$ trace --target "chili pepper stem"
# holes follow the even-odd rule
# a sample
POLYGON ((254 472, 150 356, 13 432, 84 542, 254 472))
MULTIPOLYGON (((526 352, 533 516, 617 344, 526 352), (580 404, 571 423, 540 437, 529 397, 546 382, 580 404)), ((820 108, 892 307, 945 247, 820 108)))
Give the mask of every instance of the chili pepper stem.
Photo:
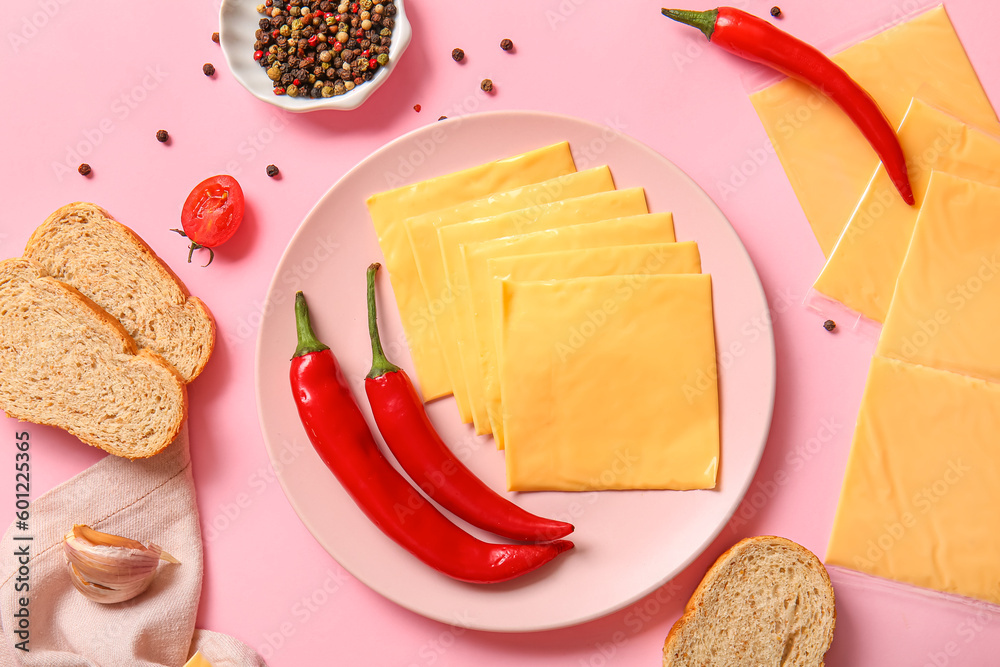
POLYGON ((372 347, 373 361, 371 369, 366 377, 372 380, 391 372, 400 371, 399 367, 389 362, 383 350, 381 343, 377 325, 377 320, 375 290, 375 277, 380 266, 377 262, 370 265, 367 270, 367 300, 369 333, 372 347))
POLYGON ((671 19, 697 28, 702 31, 710 41, 715 30, 715 26, 718 15, 718 9, 703 11, 680 10, 662 8, 661 13, 671 19))
POLYGON ((309 316, 308 307, 303 292, 300 291, 296 293, 295 302, 295 309, 296 327, 298 343, 292 358, 300 357, 304 355, 329 349, 327 346, 318 340, 313 331, 309 316))

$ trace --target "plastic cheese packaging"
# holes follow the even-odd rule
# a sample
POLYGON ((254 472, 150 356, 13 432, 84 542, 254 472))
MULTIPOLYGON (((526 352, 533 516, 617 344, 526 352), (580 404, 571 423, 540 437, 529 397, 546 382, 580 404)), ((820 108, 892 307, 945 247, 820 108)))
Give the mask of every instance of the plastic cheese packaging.
POLYGON ((1000 504, 1000 385, 954 373, 875 356, 869 372, 828 551, 827 563, 922 587, 1000 603, 1000 504))
MULTIPOLYGON (((931 177, 896 286, 895 294, 878 343, 877 354, 913 363, 993 381, 1000 382, 1000 346, 998 342, 1000 313, 1000 189, 935 171, 931 177)), ((1000 442, 1000 431, 989 435, 993 444, 1000 442)), ((993 467, 1000 469, 1000 448, 993 467)))
POLYGON ((499 315, 502 308, 502 291, 500 281, 493 281, 493 271, 498 266, 502 277, 520 281, 562 279, 590 276, 623 275, 651 275, 663 273, 700 273, 700 257, 695 242, 671 243, 674 239, 670 216, 665 214, 650 215, 603 222, 571 228, 576 233, 563 235, 516 237, 466 246, 465 255, 474 315, 475 336, 490 423, 498 448, 504 448, 497 346, 499 315), (643 217, 666 216, 662 230, 643 222, 643 217), (546 250, 566 250, 561 252, 534 254, 546 250), (584 250, 567 250, 575 246, 584 250))
MULTIPOLYGON (((873 150, 851 121, 834 103, 801 82, 787 79, 751 95, 751 99, 824 254, 828 257, 879 162, 873 150)), ((943 6, 939 6, 900 24, 892 27, 833 56, 833 60, 874 97, 894 127, 898 127, 914 95, 988 132, 1000 132, 998 120, 943 6)))
MULTIPOLYGON (((428 318, 440 341, 442 332, 441 322, 453 317, 449 311, 455 298, 448 290, 437 230, 447 225, 538 206, 557 200, 614 190, 614 183, 609 168, 605 166, 560 176, 552 179, 479 198, 410 218, 403 221, 412 251, 419 280, 428 304, 428 318)), ((427 360, 427 364, 443 362, 463 423, 471 423, 472 419, 467 387, 460 368, 453 365, 460 363, 456 355, 449 355, 446 347, 438 360, 427 360)), ((439 376, 442 369, 435 369, 433 373, 439 376)))
POLYGON ((932 169, 994 185, 1000 185, 1000 139, 968 125, 918 99, 914 99, 898 132, 901 144, 909 158, 909 172, 916 202, 916 206, 907 206, 895 193, 895 189, 883 167, 878 167, 814 286, 816 291, 877 322, 883 322, 893 295, 898 275, 909 245, 915 222, 922 207, 932 169))
POLYGON ((568 143, 564 142, 526 153, 373 195, 366 201, 384 257, 418 380, 425 400, 451 394, 451 389, 435 328, 427 325, 428 303, 419 279, 403 220, 424 213, 525 185, 539 182, 576 171, 568 143))
POLYGON ((463 267, 462 244, 504 237, 539 230, 554 229, 582 223, 646 213, 647 209, 643 188, 632 188, 562 200, 505 214, 442 227, 437 231, 444 261, 448 291, 455 296, 452 320, 439 320, 444 327, 440 334, 447 353, 459 355, 457 367, 461 368, 467 385, 476 434, 487 434, 491 432, 483 393, 483 380, 479 372, 479 363, 473 343, 471 314, 468 310, 468 288, 463 267))
POLYGON ((556 490, 573 491, 609 489, 714 489, 719 462, 719 404, 717 383, 695 384, 716 362, 710 275, 607 276, 531 282, 503 281, 501 385, 508 487, 512 491, 556 490))

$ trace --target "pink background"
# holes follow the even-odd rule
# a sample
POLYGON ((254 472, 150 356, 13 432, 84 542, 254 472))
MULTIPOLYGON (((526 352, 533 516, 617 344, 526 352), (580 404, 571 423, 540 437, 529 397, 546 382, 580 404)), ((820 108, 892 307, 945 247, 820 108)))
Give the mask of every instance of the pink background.
MULTIPOLYGON (((204 375, 190 387, 192 452, 205 542, 206 574, 198 625, 237 636, 258 649, 273 666, 326 664, 429 665, 658 665, 661 643, 709 563, 741 536, 779 533, 824 554, 873 343, 846 331, 830 335, 800 302, 824 260, 746 95, 749 67, 659 16, 659 3, 562 0, 486 2, 407 0, 414 38, 394 76, 357 111, 290 115, 254 99, 235 82, 210 34, 217 29, 218 2, 135 3, 116 0, 30 0, 11 6, 0 18, 0 58, 7 76, 2 101, 0 184, 5 210, 0 229, 0 257, 18 256, 31 230, 57 207, 77 199, 98 202, 139 233, 213 309, 219 324, 219 346, 204 375), (732 523, 686 572, 643 601, 584 626, 536 634, 504 635, 465 631, 422 618, 389 603, 350 577, 316 544, 291 509, 274 477, 257 426, 253 380, 254 343, 271 274, 289 238, 314 203, 350 167, 390 139, 445 115, 501 109, 534 109, 566 113, 613 126, 656 149, 691 175, 726 212, 756 264, 773 310, 778 380, 773 427, 758 474, 732 523), (238 177, 247 195, 247 216, 239 234, 219 251, 211 268, 184 263, 184 242, 171 231, 186 193, 202 178, 222 171, 238 177), (477 87, 483 77, 493 78, 497 92, 487 97, 477 87), (448 56, 455 45, 466 49, 467 61, 459 66, 448 56), (504 54, 496 44, 505 36, 516 42, 516 52, 504 54), (83 178, 74 171, 82 160, 93 165, 93 177, 83 178), (200 73, 203 62, 213 62, 219 72, 210 79, 200 73), (279 180, 264 175, 269 162, 282 168, 279 180), (173 138, 164 146, 153 137, 163 127, 173 138)), ((835 574, 839 624, 827 665, 993 665, 1000 642, 1000 618, 949 601, 835 574)), ((826 48, 844 44, 854 33, 912 6, 907 2, 844 0, 835 3, 787 2, 780 26, 826 48)), ((1000 59, 995 36, 1000 6, 987 0, 950 0, 945 4, 992 101, 1000 101, 1000 59)), ((31 426, 33 494, 40 494, 96 461, 101 455, 53 429, 31 426)), ((0 420, 0 448, 13 464, 15 421, 0 420)), ((0 478, 0 504, 13 501, 13 465, 0 478)), ((764 16, 771 3, 744 0, 738 5, 764 16)))

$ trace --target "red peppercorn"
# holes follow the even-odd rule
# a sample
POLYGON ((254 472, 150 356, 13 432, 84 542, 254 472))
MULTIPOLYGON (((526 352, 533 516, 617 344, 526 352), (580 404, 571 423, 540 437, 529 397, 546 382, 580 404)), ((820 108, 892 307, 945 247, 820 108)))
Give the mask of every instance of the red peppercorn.
POLYGON ((333 49, 335 52, 340 53, 343 49, 344 48, 342 43, 338 41, 339 42, 334 42, 333 49))
POLYGON ((372 70, 377 69, 377 68, 379 64, 376 58, 371 58, 369 61, 369 68, 372 70))
POLYGON ((296 86, 300 86, 301 84, 300 80, 297 78, 293 80, 293 84, 296 86))
POLYGON ((353 13, 358 13, 360 8, 359 9, 359 4, 355 2, 350 5, 350 11, 353 13))
POLYGON ((362 52, 362 56, 366 58, 369 58, 370 56, 370 49, 366 49, 362 52))
POLYGON ((361 77, 356 77, 354 80, 355 85, 361 85, 364 81, 365 80, 361 77))
POLYGON ((271 34, 272 38, 276 38, 279 37, 280 33, 279 30, 273 30, 271 34))
POLYGON ((273 91, 275 95, 278 95, 285 94, 285 88, 281 87, 277 88, 276 87, 273 91))
POLYGON ((364 29, 358 28, 355 33, 356 37, 360 38, 364 37, 365 33, 364 29))
POLYGON ((313 35, 307 39, 308 43, 310 46, 314 46, 318 43, 318 39, 317 35, 313 35))
POLYGON ((263 51, 259 50, 254 53, 253 57, 255 61, 259 61, 263 56, 264 55, 263 51))

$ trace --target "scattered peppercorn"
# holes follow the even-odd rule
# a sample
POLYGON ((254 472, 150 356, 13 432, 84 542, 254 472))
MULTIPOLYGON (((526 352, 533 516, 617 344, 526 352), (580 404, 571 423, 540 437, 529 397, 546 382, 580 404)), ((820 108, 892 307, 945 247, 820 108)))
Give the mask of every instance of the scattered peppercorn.
POLYGON ((212 41, 216 43, 220 43, 220 36, 219 32, 213 32, 212 35, 212 41))
POLYGON ((82 163, 78 168, 79 173, 84 176, 88 176, 91 174, 92 170, 90 165, 86 163, 82 163))
POLYGON ((167 142, 169 138, 169 133, 165 130, 161 129, 156 132, 156 138, 159 142, 164 143, 162 142, 167 142))
POLYGON ((460 62, 464 59, 465 55, 464 51, 460 48, 454 48, 451 55, 454 61, 460 62))
POLYGON ((500 43, 500 48, 505 51, 509 51, 513 49, 514 45, 510 39, 504 38, 500 43))
POLYGON ((413 108, 415 112, 420 112, 422 107, 421 106, 420 104, 416 104, 413 108))
POLYGON ((393 0, 360 0, 353 2, 346 0, 265 0, 264 5, 258 5, 258 12, 265 16, 260 22, 254 45, 254 58, 267 73, 275 94, 316 98, 343 95, 358 85, 375 78, 377 70, 388 65, 392 31, 397 10, 393 0))
POLYGON ((780 7, 776 6, 773 6, 770 10, 770 15, 773 17, 780 17, 782 13, 780 7))
POLYGON ((271 164, 266 167, 266 173, 269 177, 274 178, 279 174, 279 169, 273 164, 271 164))
POLYGON ((444 120, 448 118, 446 115, 442 115, 436 120, 440 121, 444 120))
POLYGON ((489 79, 484 79, 481 83, 481 90, 488 93, 493 91, 494 87, 493 82, 489 79))
POLYGON ((829 331, 833 331, 836 327, 836 323, 832 320, 827 319, 824 323, 823 326, 825 330, 829 331))
POLYGON ((215 73, 215 67, 210 63, 205 63, 203 67, 203 73, 207 76, 212 77, 215 73))

